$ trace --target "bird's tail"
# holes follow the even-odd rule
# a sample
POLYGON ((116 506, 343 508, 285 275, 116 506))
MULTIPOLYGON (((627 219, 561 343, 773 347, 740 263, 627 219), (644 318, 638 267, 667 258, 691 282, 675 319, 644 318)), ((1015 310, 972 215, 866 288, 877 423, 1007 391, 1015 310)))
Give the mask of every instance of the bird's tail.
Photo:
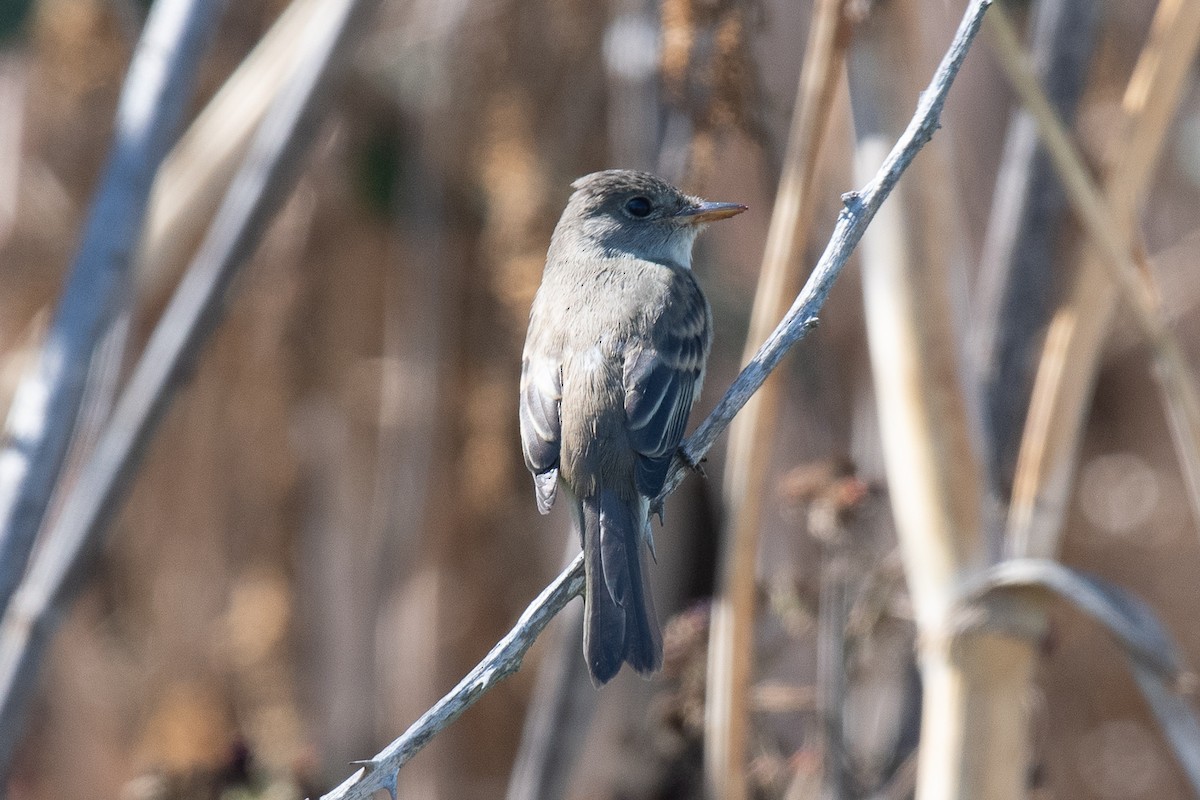
POLYGON ((605 683, 617 674, 623 662, 627 662, 639 673, 646 674, 658 670, 662 663, 662 638, 642 558, 642 530, 646 523, 644 510, 622 499, 613 491, 601 488, 594 496, 580 498, 579 524, 581 529, 586 573, 584 651, 593 680, 599 685, 605 683))

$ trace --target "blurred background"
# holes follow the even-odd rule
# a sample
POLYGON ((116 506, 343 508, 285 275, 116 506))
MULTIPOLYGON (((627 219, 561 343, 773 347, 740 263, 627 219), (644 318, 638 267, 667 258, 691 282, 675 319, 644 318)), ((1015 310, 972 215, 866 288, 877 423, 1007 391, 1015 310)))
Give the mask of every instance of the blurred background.
MULTIPOLYGON (((574 541, 563 509, 539 518, 518 441, 516 405, 521 343, 550 233, 578 175, 614 166, 651 169, 710 199, 747 203, 752 211, 703 235, 695 268, 716 313, 716 346, 693 424, 709 412, 739 370, 811 17, 810 3, 775 0, 384 0, 355 44, 292 190, 236 287, 226 318, 154 438, 127 502, 45 660, 8 790, 9 798, 307 797, 326 791, 403 730, 486 654, 563 564, 574 541)), ((817 798, 831 748, 841 753, 845 797, 910 795, 919 703, 911 611, 891 521, 870 381, 858 274, 852 261, 821 315, 821 325, 783 362, 781 406, 763 492, 748 772, 754 798, 817 798), (822 599, 846 603, 843 710, 833 728, 819 698, 822 599)), ((150 3, 133 0, 0 1, 0 408, 6 408, 46 331, 110 143, 118 91, 150 3)), ((626 672, 602 690, 576 687, 562 746, 568 797, 634 800, 699 797, 708 611, 722 553, 724 442, 668 502, 653 578, 667 632, 667 668, 648 682, 626 672)), ((1062 546, 1062 558, 1146 598, 1192 662, 1200 661, 1198 539, 1143 346, 1119 314, 1097 384, 1062 546)), ((1108 637, 1077 612, 1056 608, 1028 700, 1034 749, 1029 785, 1038 798, 1183 798, 1190 792, 1108 637)), ((401 772, 402 798, 503 798, 534 697, 557 676, 577 683, 582 660, 571 608, 547 630, 518 673, 484 698, 401 772)), ((986 280, 979 271, 1013 99, 986 40, 979 41, 951 93, 936 148, 953 217, 953 299, 964 343, 986 280)), ((1173 326, 1191 353, 1200 352, 1200 86, 1193 63, 1139 222, 1173 326)), ((1149 0, 1098 3, 1074 132, 1095 169, 1115 158, 1114 116, 1157 5, 1149 0)), ((805 272, 821 254, 845 192, 855 187, 853 128, 845 83, 837 90, 818 172, 805 272)), ((203 107, 285 9, 283 0, 228 2, 202 70, 192 115, 203 107)), ((132 291, 131 351, 144 344, 203 228, 180 225, 143 262, 132 291)), ((960 18, 960 0, 911 0, 908 61, 915 85, 924 85, 960 18)), ((1015 455, 999 455, 997 487, 1003 498, 1015 455)), ((1079 234, 1062 222, 1063 254, 1079 234)), ((1013 389, 1027 397, 1032 363, 1013 389)), ((1022 22, 1036 5, 1011 4, 1022 22)))

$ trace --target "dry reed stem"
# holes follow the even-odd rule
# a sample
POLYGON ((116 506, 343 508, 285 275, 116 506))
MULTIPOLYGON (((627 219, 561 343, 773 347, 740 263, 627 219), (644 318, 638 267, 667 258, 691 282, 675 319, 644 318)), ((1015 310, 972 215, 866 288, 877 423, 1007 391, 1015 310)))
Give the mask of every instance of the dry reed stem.
POLYGON ((329 87, 337 55, 373 3, 369 0, 327 0, 310 22, 296 46, 304 51, 303 66, 276 97, 259 128, 205 240, 141 356, 93 452, 88 457, 0 624, 0 777, 6 773, 23 727, 19 724, 30 701, 41 658, 69 602, 80 587, 93 555, 121 504, 146 447, 173 398, 224 313, 232 280, 253 253, 276 209, 286 197, 297 172, 304 147, 312 140, 316 102, 329 87))
MULTIPOLYGON (((1003 525, 1001 498, 1008 499, 1033 381, 1033 368, 1040 353, 1045 329, 1055 309, 1058 294, 1052 289, 1063 220, 1069 215, 1066 197, 1041 145, 1032 115, 1018 107, 1009 114, 999 169, 995 181, 977 273, 968 347, 980 386, 988 465, 995 525, 988 524, 989 535, 996 534, 996 553, 1001 549, 1003 525)), ((1027 45, 1046 95, 1064 118, 1073 119, 1088 82, 1089 65, 1093 63, 1102 5, 1091 0, 1042 0, 1029 12, 1027 45)))
POLYGON ((117 106, 113 144, 82 232, 81 242, 36 365, 20 382, 9 410, 0 462, 0 614, 8 608, 60 485, 98 349, 126 308, 131 251, 141 231, 153 178, 184 116, 198 66, 218 18, 218 4, 181 0, 171 0, 152 8, 132 58, 117 106))
POLYGON ((992 609, 1009 609, 1008 623, 1025 627, 1031 635, 1040 637, 1046 626, 1045 607, 1057 596, 1102 626, 1126 654, 1132 674, 1194 794, 1200 797, 1200 723, 1183 693, 1195 677, 1186 672, 1177 647, 1150 607, 1136 596, 1097 577, 1073 570, 1053 560, 1012 558, 992 567, 979 577, 978 584, 965 589, 962 619, 968 626, 973 618, 987 619, 992 609))
MULTIPOLYGON (((1131 303, 1140 327, 1150 335, 1176 439, 1194 509, 1200 501, 1200 467, 1195 457, 1195 444, 1200 436, 1200 407, 1191 399, 1187 366, 1174 340, 1167 335, 1152 292, 1133 270, 1120 268, 1112 281, 1102 272, 1112 264, 1131 260, 1130 249, 1135 215, 1164 143, 1167 125, 1181 99, 1186 75, 1200 39, 1200 4, 1186 0, 1163 0, 1122 102, 1130 125, 1119 159, 1105 184, 1106 203, 1090 190, 1086 171, 1071 171, 1063 156, 1075 150, 1060 124, 1054 133, 1045 120, 1057 119, 1052 110, 1041 114, 1038 125, 1063 176, 1067 192, 1092 236, 1069 295, 1052 320, 1038 370, 1015 475, 1007 532, 1009 551, 1019 556, 1052 557, 1057 551, 1076 458, 1097 369, 1120 287, 1131 303), (1057 135, 1057 147, 1049 146, 1057 135)), ((992 26, 998 52, 1007 64, 1013 59, 1004 52, 1018 47, 1010 25, 1001 20, 992 26)), ((1024 68, 1008 64, 1014 76, 1028 69, 1028 63, 1018 57, 1024 68)), ((1013 82, 1029 94, 1027 77, 1013 82)), ((1026 101, 1045 105, 1041 92, 1026 101)))
MULTIPOLYGON (((1033 642, 1001 623, 962 629, 956 621, 963 588, 986 568, 989 554, 983 525, 983 482, 959 367, 958 338, 949 286, 957 260, 954 198, 938 151, 925 153, 910 179, 882 210, 862 243, 862 280, 869 351, 890 500, 918 628, 918 657, 923 689, 916 797, 920 800, 1014 800, 1025 795, 1029 746, 1025 696, 1037 654, 1033 642)), ((907 67, 920 41, 915 25, 917 0, 881 6, 859 32, 851 59, 851 93, 858 144, 856 159, 859 172, 874 170, 885 141, 900 122, 900 103, 915 90, 907 67)), ((988 609, 1007 623, 1006 609, 988 609)))
MULTIPOLYGON (((758 543, 766 476, 772 453, 771 443, 779 409, 780 379, 775 377, 766 381, 743 409, 731 427, 724 491, 730 524, 725 533, 722 583, 714 603, 709 651, 705 727, 705 773, 710 794, 733 799, 747 796, 746 762, 749 715, 748 700, 752 666, 758 543)), ((773 210, 743 359, 748 361, 788 307, 800 287, 800 265, 813 218, 817 165, 851 31, 847 0, 820 0, 815 7, 800 77, 785 162, 773 210)))
MULTIPOLYGON (((1200 34, 1200 13, 1191 20, 1179 19, 1180 5, 1169 0, 1160 6, 1152 35, 1126 92, 1126 110, 1142 109, 1132 122, 1132 142, 1109 182, 1109 200, 1102 195, 1062 123, 1044 95, 1006 15, 998 7, 987 25, 1001 63, 1037 126, 1039 135, 1094 249, 1084 266, 1108 270, 1091 278, 1108 290, 1086 294, 1103 308, 1102 323, 1109 321, 1117 295, 1123 297, 1154 356, 1157 377, 1195 516, 1200 522, 1200 407, 1195 378, 1176 337, 1168 329, 1151 273, 1131 254, 1135 214, 1141 191, 1150 177, 1180 85, 1179 63, 1189 64, 1200 34), (1156 102, 1150 87, 1161 85, 1166 84, 1156 102)), ((1131 657, 1130 665, 1137 683, 1193 789, 1200 786, 1200 753, 1196 738, 1200 725, 1188 704, 1171 686, 1169 665, 1164 674, 1149 666, 1155 657, 1173 654, 1169 641, 1165 647, 1156 642, 1144 657, 1131 657)), ((1094 346, 1093 358, 1099 357, 1105 329, 1096 328, 1090 341, 1079 335, 1079 329, 1059 315, 1050 332, 1038 379, 1068 390, 1057 398, 1035 394, 1035 402, 1067 397, 1086 402, 1090 380, 1070 385, 1081 369, 1094 371, 1097 363, 1070 365, 1072 347, 1094 346)), ((1056 550, 1059 531, 1051 527, 1053 519, 1032 520, 1042 526, 1012 531, 1009 543, 1020 551, 1038 547, 1044 557, 1056 550)), ((1022 450, 1063 433, 1056 429, 1051 409, 1041 408, 1042 413, 1031 413, 1022 450)), ((1069 471, 1061 468, 1044 487, 1021 487, 1059 495, 1063 503, 1069 490, 1069 471)), ((1153 618, 1126 627, 1136 633, 1159 628, 1153 618)), ((1122 628, 1101 616, 1101 621, 1120 638, 1122 628)), ((1086 407, 1076 409, 1081 430, 1086 407)), ((1008 561, 1002 568, 1037 562, 1008 561)), ((1067 572, 1050 560, 1046 568, 1067 572)), ((1059 411, 1070 407, 1060 401, 1059 411)))
POLYGON ((298 68, 302 52, 295 43, 322 0, 293 0, 204 108, 169 153, 157 175, 152 188, 146 221, 135 261, 137 289, 141 305, 159 305, 166 291, 173 285, 217 207, 269 104, 298 68))
MULTIPOLYGON (((948 287, 960 233, 953 224, 955 202, 944 176, 943 154, 930 148, 864 236, 861 254, 865 320, 888 486, 917 622, 923 630, 938 630, 957 599, 947 590, 961 571, 981 569, 987 561, 982 532, 982 483, 971 443, 970 424, 957 365, 957 338, 948 287)), ((851 55, 849 77, 856 135, 855 172, 860 176, 874 172, 901 117, 903 101, 915 91, 907 68, 919 39, 914 20, 918 0, 903 0, 877 8, 860 30, 851 55)))

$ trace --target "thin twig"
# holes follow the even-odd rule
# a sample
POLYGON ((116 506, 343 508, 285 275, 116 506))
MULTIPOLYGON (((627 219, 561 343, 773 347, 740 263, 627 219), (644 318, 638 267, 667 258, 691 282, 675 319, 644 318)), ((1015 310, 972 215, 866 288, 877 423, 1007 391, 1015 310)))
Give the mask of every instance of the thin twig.
MULTIPOLYGON (((874 215, 918 152, 930 139, 938 127, 944 100, 979 29, 984 14, 993 0, 973 0, 918 106, 909 125, 870 182, 860 191, 847 193, 830 242, 801 293, 778 326, 683 448, 689 459, 700 459, 776 366, 787 350, 816 324, 817 315, 835 281, 874 215)), ((518 648, 516 643, 525 643, 530 625, 538 625, 532 636, 542 629, 550 616, 583 590, 582 557, 578 558, 534 601, 511 632, 457 687, 411 728, 373 758, 323 799, 369 797, 374 790, 395 786, 396 770, 441 730, 460 715, 484 690, 479 680, 512 673, 505 658, 522 657, 528 645, 518 648)), ((660 505, 690 470, 677 458, 665 489, 655 502, 660 505)))
MULTIPOLYGON (((715 598, 708 656, 705 716, 705 773, 712 795, 732 799, 746 796, 746 754, 748 734, 748 697, 751 683, 759 534, 768 468, 780 405, 781 385, 778 378, 767 381, 741 412, 731 429, 724 484, 724 498, 728 518, 719 592, 715 598)), ((748 360, 786 309, 801 283, 801 265, 814 214, 818 162, 837 86, 841 81, 851 29, 847 0, 820 0, 814 7, 809 40, 799 78, 791 131, 764 252, 744 355, 748 360)))
POLYGON ((329 793, 323 796, 323 800, 355 797, 366 798, 379 788, 387 789, 394 797, 398 770, 432 739, 435 735, 454 721, 481 696, 502 680, 518 670, 525 654, 551 619, 575 597, 583 592, 584 584, 583 557, 581 553, 527 608, 514 627, 456 687, 433 706, 400 737, 369 761, 361 762, 362 768, 329 793))
POLYGON ((265 118, 193 264, 155 330, 94 451, 64 503, 63 510, 0 625, 0 775, 5 774, 21 730, 20 721, 40 659, 62 613, 78 586, 89 555, 99 545, 140 461, 140 457, 179 386, 224 314, 230 283, 256 247, 276 207, 284 200, 315 128, 311 118, 330 81, 336 53, 344 50, 354 23, 371 4, 363 0, 327 1, 295 45, 305 51, 304 66, 281 92, 265 118))
MULTIPOLYGON (((929 85, 921 95, 912 120, 882 164, 874 178, 860 190, 846 193, 832 236, 803 289, 779 324, 746 366, 715 408, 682 447, 689 463, 699 463, 738 412, 763 383, 789 349, 818 323, 818 314, 834 282, 881 205, 922 147, 930 140, 938 127, 946 96, 977 33, 985 12, 994 0, 972 0, 947 51, 938 66, 929 85)), ((679 485, 691 469, 684 460, 677 458, 656 506, 679 485)))
POLYGON ((8 418, 8 441, 0 455, 0 616, 4 613, 21 579, 62 469, 74 430, 95 348, 120 312, 125 299, 133 248, 137 243, 153 177, 172 142, 186 110, 199 61, 216 26, 220 4, 203 0, 165 0, 153 6, 129 68, 117 109, 114 144, 82 236, 80 248, 38 363, 17 389, 8 418))
POLYGON ((572 772, 587 741, 589 725, 594 716, 599 696, 591 684, 586 661, 578 656, 584 629, 582 607, 569 610, 548 644, 551 653, 543 659, 539 668, 517 754, 511 771, 505 800, 540 800, 567 796, 572 772))

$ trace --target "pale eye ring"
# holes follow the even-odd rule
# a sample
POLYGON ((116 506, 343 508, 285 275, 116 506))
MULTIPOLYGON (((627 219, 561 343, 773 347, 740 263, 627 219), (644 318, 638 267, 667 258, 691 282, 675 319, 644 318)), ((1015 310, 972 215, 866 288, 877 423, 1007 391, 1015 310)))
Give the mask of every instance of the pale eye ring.
POLYGON ((631 216, 638 218, 645 218, 652 212, 653 206, 650 200, 643 196, 636 196, 631 198, 625 203, 624 210, 631 216))

